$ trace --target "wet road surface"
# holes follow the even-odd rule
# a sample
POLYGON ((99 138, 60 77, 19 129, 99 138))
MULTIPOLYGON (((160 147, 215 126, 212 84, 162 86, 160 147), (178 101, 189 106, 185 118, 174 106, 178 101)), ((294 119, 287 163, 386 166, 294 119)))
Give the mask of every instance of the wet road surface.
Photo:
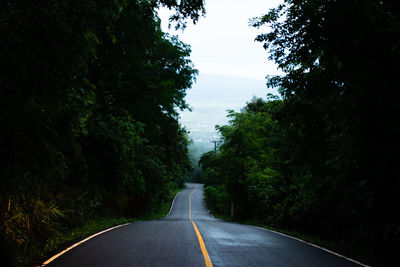
POLYGON ((203 253, 208 253, 210 260, 209 265, 220 266, 356 266, 360 265, 304 243, 261 228, 233 223, 214 218, 210 215, 204 205, 202 185, 198 184, 188 184, 188 188, 178 194, 169 215, 164 219, 131 223, 97 236, 74 248, 53 261, 46 266, 189 266, 187 267, 206 266, 207 259, 203 253), (196 227, 202 238, 194 231, 196 227), (200 247, 203 241, 203 249, 200 247))

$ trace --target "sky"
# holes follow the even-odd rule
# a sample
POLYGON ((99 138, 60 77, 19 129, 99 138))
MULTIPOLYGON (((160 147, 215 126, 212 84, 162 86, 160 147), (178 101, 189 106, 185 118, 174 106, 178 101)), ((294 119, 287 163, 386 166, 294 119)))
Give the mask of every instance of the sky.
POLYGON ((267 32, 267 28, 259 29, 249 27, 249 19, 262 16, 267 13, 269 9, 277 6, 284 0, 249 0, 245 1, 233 0, 206 0, 206 16, 200 18, 196 25, 190 22, 184 31, 180 30, 168 29, 168 18, 171 13, 166 9, 160 9, 159 14, 162 24, 162 29, 172 35, 178 35, 179 39, 191 46, 191 59, 199 73, 197 81, 191 89, 187 91, 186 102, 192 107, 192 112, 186 111, 180 113, 181 123, 190 132, 189 136, 194 142, 191 149, 202 153, 212 149, 212 145, 209 141, 219 138, 214 126, 228 124, 227 110, 234 110, 238 112, 243 107, 255 96, 264 98, 269 93, 278 93, 273 89, 267 89, 265 76, 280 74, 275 64, 268 60, 268 55, 261 43, 253 41, 258 34, 267 32))

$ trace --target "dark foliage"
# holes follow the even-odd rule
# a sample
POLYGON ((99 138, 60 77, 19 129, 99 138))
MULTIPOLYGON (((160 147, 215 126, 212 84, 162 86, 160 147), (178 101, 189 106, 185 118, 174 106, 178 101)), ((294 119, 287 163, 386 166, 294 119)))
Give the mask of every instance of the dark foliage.
POLYGON ((171 20, 182 26, 187 18, 196 21, 204 11, 203 1, 161 1, 90 1, 29 1, 19 0, 15 1, 2 1, 0 5, 0 122, 1 127, 0 146, 0 208, 2 244, 7 244, 14 253, 14 263, 18 265, 31 264, 29 254, 41 249, 57 233, 78 226, 91 217, 110 212, 119 216, 138 216, 155 211, 168 197, 170 191, 183 186, 183 178, 190 165, 187 153, 188 142, 185 130, 179 125, 177 110, 187 108, 184 98, 186 89, 190 87, 197 72, 188 58, 191 49, 187 45, 161 31, 159 19, 154 11, 160 4, 176 11, 171 20))
POLYGON ((209 197, 224 195, 216 205, 222 205, 219 211, 229 214, 231 202, 235 205, 234 215, 243 218, 253 218, 268 224, 318 235, 348 247, 353 247, 353 255, 379 265, 399 265, 395 250, 400 246, 400 222, 396 212, 400 209, 400 175, 396 155, 399 149, 399 139, 400 129, 397 118, 400 113, 400 96, 397 76, 400 69, 400 29, 399 4, 395 1, 351 0, 329 0, 307 1, 289 0, 263 17, 252 20, 252 25, 258 27, 268 24, 271 28, 269 33, 259 35, 256 40, 264 43, 264 47, 271 53, 271 57, 285 73, 282 77, 269 77, 269 85, 280 88, 282 100, 256 101, 249 103, 245 113, 231 114, 232 120, 229 126, 218 127, 226 142, 215 157, 210 154, 203 155, 202 164, 206 171, 206 182, 215 189, 209 189, 209 197))

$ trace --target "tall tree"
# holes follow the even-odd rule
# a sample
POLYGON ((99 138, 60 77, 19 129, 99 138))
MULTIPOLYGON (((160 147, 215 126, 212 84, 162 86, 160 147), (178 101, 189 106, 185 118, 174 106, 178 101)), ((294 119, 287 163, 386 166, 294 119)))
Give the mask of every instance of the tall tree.
POLYGON ((197 72, 189 59, 190 47, 160 30, 160 20, 156 14, 156 8, 163 6, 175 11, 170 21, 182 28, 188 18, 196 22, 205 11, 203 0, 190 1, 150 0, 108 1, 76 0, 58 1, 31 1, 19 0, 0 2, 0 87, 0 117, 1 125, 0 180, 2 184, 0 191, 1 236, 18 252, 17 262, 21 265, 30 263, 22 255, 28 255, 41 247, 57 233, 80 224, 88 218, 101 215, 100 210, 106 210, 119 216, 133 216, 156 210, 169 194, 170 190, 182 184, 184 173, 188 167, 187 138, 178 121, 177 109, 187 108, 184 98, 186 89, 190 87, 197 72))
MULTIPOLYGON (((244 183, 256 174, 248 171, 239 172, 237 176, 227 175, 230 171, 219 168, 214 163, 228 155, 228 151, 235 150, 236 162, 251 162, 254 158, 259 166, 267 166, 280 174, 277 184, 270 181, 259 188, 274 188, 263 195, 272 208, 262 212, 266 223, 318 235, 353 249, 353 254, 378 265, 399 265, 395 255, 400 242, 399 228, 400 222, 395 212, 400 208, 400 191, 399 172, 395 155, 400 147, 398 137, 400 128, 396 123, 400 107, 400 98, 396 76, 400 66, 400 27, 399 4, 394 1, 352 0, 288 0, 265 15, 252 21, 254 27, 269 26, 267 33, 259 35, 256 40, 262 42, 274 60, 284 72, 283 76, 269 77, 268 86, 278 87, 283 101, 279 109, 266 108, 277 101, 266 103, 256 102, 248 104, 246 113, 236 115, 229 126, 220 128, 224 136, 230 136, 215 158, 208 154, 202 159, 211 185, 218 185, 216 189, 229 193, 228 183, 235 183, 244 192, 250 192, 251 184, 244 183), (268 129, 267 117, 277 122, 275 135, 264 134, 270 143, 259 140, 265 146, 262 151, 246 142, 247 136, 258 137, 259 128, 268 129), (243 122, 238 124, 240 117, 249 118, 252 111, 270 114, 249 128, 243 122), (261 157, 270 148, 270 159, 261 157), (236 138, 242 129, 248 129, 236 138), (221 183, 219 177, 228 177, 221 183), (250 148, 249 154, 242 153, 250 148), (248 156, 253 153, 259 157, 248 156)), ((263 202, 255 197, 242 208, 247 211, 263 202)), ((232 153, 222 164, 228 164, 232 153)), ((258 220, 263 216, 250 215, 258 220)), ((258 196, 254 190, 249 196, 258 196)), ((210 197, 215 191, 210 190, 210 197)))

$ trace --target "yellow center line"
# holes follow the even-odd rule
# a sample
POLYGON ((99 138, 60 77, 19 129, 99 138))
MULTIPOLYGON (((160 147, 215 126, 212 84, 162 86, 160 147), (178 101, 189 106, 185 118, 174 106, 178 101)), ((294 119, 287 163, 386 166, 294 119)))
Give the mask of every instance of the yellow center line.
POLYGON ((198 229, 195 223, 192 219, 191 214, 191 197, 192 193, 196 191, 198 188, 197 186, 189 195, 189 219, 191 222, 196 233, 200 246, 203 256, 205 261, 206 267, 211 267, 213 266, 205 245, 205 244, 199 230, 198 229))

